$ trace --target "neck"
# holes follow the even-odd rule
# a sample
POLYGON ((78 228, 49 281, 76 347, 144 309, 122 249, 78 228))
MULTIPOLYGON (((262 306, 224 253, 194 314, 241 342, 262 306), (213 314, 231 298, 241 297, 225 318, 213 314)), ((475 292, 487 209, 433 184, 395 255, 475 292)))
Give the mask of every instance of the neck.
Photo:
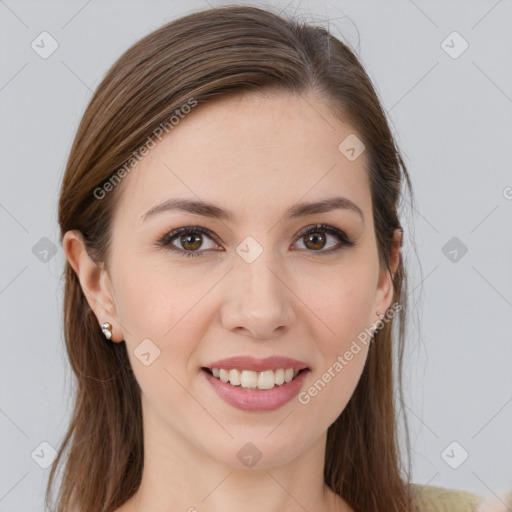
MULTIPOLYGON (((251 468, 235 467, 208 454, 208 438, 203 446, 191 445, 180 433, 159 422, 156 416, 146 415, 144 423, 144 468, 141 484, 136 494, 117 512, 144 512, 150 510, 154 512, 201 512, 205 510, 212 512, 260 512, 264 510, 287 512, 300 512, 318 510, 330 512, 347 512, 352 509, 323 483, 323 470, 325 453, 326 433, 305 450, 297 450, 298 456, 290 460, 283 454, 283 462, 269 458, 266 465, 264 452, 257 466, 251 468)), ((236 437, 230 441, 233 452, 238 452, 241 447, 236 437)))

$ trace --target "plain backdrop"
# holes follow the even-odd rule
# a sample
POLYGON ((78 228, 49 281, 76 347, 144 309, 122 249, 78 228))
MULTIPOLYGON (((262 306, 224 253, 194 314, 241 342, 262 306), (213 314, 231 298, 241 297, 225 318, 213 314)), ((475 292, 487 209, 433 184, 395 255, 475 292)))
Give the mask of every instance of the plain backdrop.
MULTIPOLYGON (((512 488, 512 177, 512 1, 457 1, 299 1, 271 3, 323 26, 354 48, 376 86, 414 183, 414 208, 404 199, 403 223, 406 228, 404 253, 410 274, 409 301, 413 307, 409 328, 406 368, 407 412, 411 431, 413 478, 417 483, 465 489, 485 495, 500 494, 512 488)), ((52 451, 62 440, 70 413, 69 389, 71 378, 62 340, 62 271, 64 262, 56 219, 59 184, 79 120, 97 84, 117 58, 137 40, 164 23, 198 9, 221 4, 213 1, 106 1, 102 0, 30 1, 0 0, 0 157, 1 161, 0 220, 1 231, 0 304, 1 353, 0 364, 0 512, 43 511, 43 493, 52 451), (43 59, 41 37, 47 52, 57 43, 58 48, 43 59)))

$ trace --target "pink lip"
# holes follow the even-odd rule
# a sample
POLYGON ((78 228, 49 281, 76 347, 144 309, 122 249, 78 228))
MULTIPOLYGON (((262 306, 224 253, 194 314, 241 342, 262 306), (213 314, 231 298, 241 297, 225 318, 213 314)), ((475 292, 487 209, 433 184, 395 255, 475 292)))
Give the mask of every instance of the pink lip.
POLYGON ((301 370, 309 367, 306 363, 293 359, 281 356, 275 356, 262 359, 258 359, 248 356, 237 356, 229 358, 221 359, 208 364, 207 368, 216 368, 229 370, 230 369, 250 370, 255 371, 275 370, 280 368, 284 369, 291 368, 301 370))
MULTIPOLYGON (((310 370, 306 370, 301 372, 290 382, 274 386, 274 388, 268 390, 250 389, 241 388, 222 381, 214 377, 205 370, 200 371, 205 377, 219 396, 226 402, 236 408, 247 411, 259 412, 276 410, 294 398, 299 393, 304 381, 310 370)), ((293 367, 284 365, 289 368, 293 367)))

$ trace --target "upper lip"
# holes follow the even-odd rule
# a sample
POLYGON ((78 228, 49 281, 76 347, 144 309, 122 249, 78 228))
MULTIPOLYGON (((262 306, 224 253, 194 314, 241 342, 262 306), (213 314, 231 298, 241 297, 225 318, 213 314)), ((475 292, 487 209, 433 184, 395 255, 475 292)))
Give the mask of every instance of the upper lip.
POLYGON ((209 363, 207 368, 230 369, 242 369, 256 371, 275 370, 280 368, 285 369, 292 368, 298 370, 308 368, 307 364, 297 360, 282 356, 275 356, 259 359, 248 356, 236 356, 233 357, 222 359, 209 363))

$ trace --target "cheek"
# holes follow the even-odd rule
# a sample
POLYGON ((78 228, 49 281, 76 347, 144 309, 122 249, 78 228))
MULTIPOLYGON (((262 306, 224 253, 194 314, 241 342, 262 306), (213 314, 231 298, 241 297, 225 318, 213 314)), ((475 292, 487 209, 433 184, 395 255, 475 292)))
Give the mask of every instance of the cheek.
MULTIPOLYGON (((336 419, 345 407, 357 386, 366 361, 370 340, 371 315, 375 297, 375 277, 367 266, 365 271, 354 271, 349 274, 340 273, 338 278, 332 276, 313 292, 309 289, 307 305, 315 314, 310 323, 315 328, 312 337, 315 341, 316 349, 320 357, 314 373, 302 395, 298 397, 301 405, 309 409, 311 418, 322 418, 328 426, 336 419)), ((310 314, 304 308, 304 314, 310 314)))
MULTIPOLYGON (((211 272, 201 272, 199 277, 197 271, 162 262, 149 264, 142 260, 126 260, 116 267, 117 273, 116 291, 119 320, 125 331, 125 341, 134 373, 145 395, 164 401, 170 396, 177 402, 184 391, 178 382, 187 388, 195 375, 198 367, 196 354, 201 340, 205 338, 207 330, 213 321, 215 309, 208 305, 212 290, 218 278, 211 272), (163 389, 167 389, 170 394, 165 393, 161 394, 163 389), (135 267, 137 271, 131 271, 135 267)), ((183 399, 188 397, 183 393, 183 399)))
POLYGON ((317 317, 315 339, 322 345, 321 349, 325 352, 332 354, 341 350, 369 326, 372 321, 372 310, 375 301, 376 287, 376 277, 369 267, 363 268, 359 271, 352 266, 348 272, 340 269, 321 276, 317 274, 314 288, 309 282, 299 293, 301 297, 306 297, 305 303, 308 307, 317 317))
POLYGON ((191 413, 190 395, 184 390, 190 387, 192 356, 197 347, 197 340, 202 339, 204 330, 204 312, 201 308, 201 299, 211 286, 207 280, 191 281, 185 274, 163 265, 150 265, 146 263, 127 260, 116 267, 117 273, 116 291, 119 322, 125 331, 125 342, 135 377, 147 402, 164 418, 172 411, 177 417, 191 413))
POLYGON ((369 300, 372 296, 359 287, 357 291, 339 288, 331 291, 328 302, 324 297, 315 309, 322 322, 315 322, 318 326, 313 334, 315 341, 315 348, 319 356, 313 372, 303 391, 298 397, 298 402, 307 412, 305 417, 318 419, 326 428, 336 420, 346 406, 359 382, 366 360, 371 339, 368 323, 369 300))
POLYGON ((126 327, 129 333, 137 336, 152 337, 160 341, 169 336, 170 331, 179 329, 184 323, 193 328, 195 324, 189 320, 189 315, 201 307, 200 302, 214 283, 211 274, 203 273, 198 277, 197 271, 188 271, 183 267, 168 264, 161 262, 150 264, 142 258, 130 261, 126 260, 117 267, 117 280, 116 287, 118 298, 117 302, 119 319, 126 327))
POLYGON ((368 353, 368 347, 360 343, 355 354, 349 349, 350 360, 346 359, 347 350, 331 361, 310 380, 298 397, 299 407, 303 408, 303 415, 304 421, 309 422, 312 429, 318 428, 315 422, 321 424, 325 430, 336 420, 346 407, 359 382, 368 353))

